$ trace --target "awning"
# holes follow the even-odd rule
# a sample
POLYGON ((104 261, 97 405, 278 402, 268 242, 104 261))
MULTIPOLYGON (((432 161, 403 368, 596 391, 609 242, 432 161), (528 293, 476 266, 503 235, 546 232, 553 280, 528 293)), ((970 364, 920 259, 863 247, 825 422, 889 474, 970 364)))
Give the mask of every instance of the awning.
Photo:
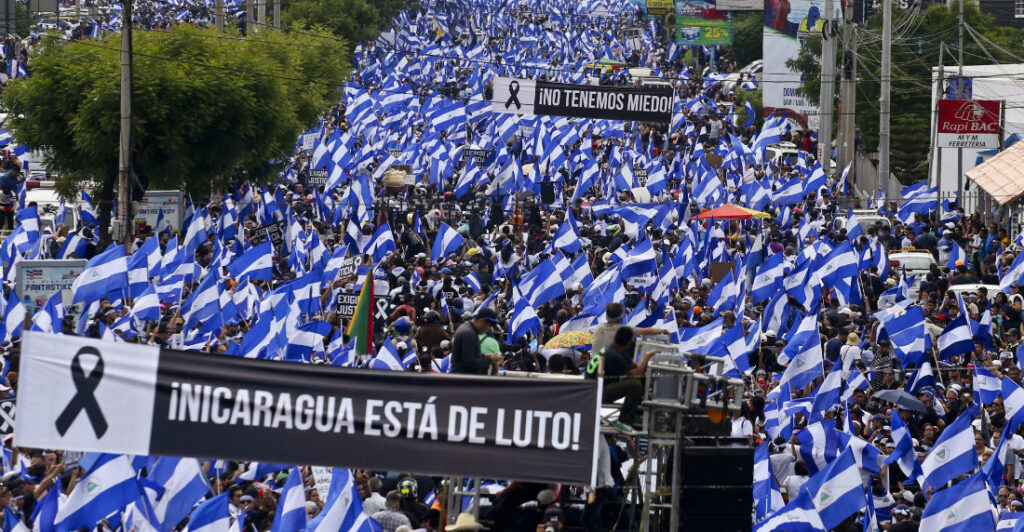
POLYGON ((979 165, 966 172, 966 176, 992 197, 1001 205, 1006 205, 1024 195, 1024 143, 1018 142, 979 165))

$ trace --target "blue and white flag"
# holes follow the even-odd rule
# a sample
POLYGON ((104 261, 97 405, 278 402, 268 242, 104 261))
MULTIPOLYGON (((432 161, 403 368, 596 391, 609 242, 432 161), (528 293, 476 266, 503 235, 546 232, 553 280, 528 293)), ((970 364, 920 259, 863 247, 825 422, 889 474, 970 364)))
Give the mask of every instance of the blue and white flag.
POLYGON ((306 531, 306 518, 305 495, 301 474, 298 467, 293 467, 282 490, 272 525, 271 532, 287 532, 306 531))
POLYGON ((378 532, 383 528, 363 512, 363 505, 351 473, 348 469, 334 468, 332 472, 331 482, 326 499, 325 506, 315 518, 309 522, 306 528, 307 532, 333 532, 340 531, 363 532, 378 532))
POLYGON ((808 493, 826 529, 835 528, 849 516, 859 511, 865 505, 866 491, 861 478, 861 472, 855 461, 852 450, 848 448, 821 471, 812 477, 803 485, 802 490, 808 493))
POLYGON ((230 525, 229 502, 228 498, 231 493, 225 492, 221 494, 205 501, 191 513, 186 532, 228 532, 230 525))
POLYGON ((978 466, 978 459, 975 443, 974 433, 971 423, 975 409, 967 409, 958 416, 956 420, 945 428, 933 447, 922 463, 922 469, 927 484, 933 490, 937 490, 950 481, 961 475, 968 473, 978 466))
POLYGON ((67 532, 84 528, 91 528, 111 514, 122 509, 137 498, 139 494, 139 485, 136 479, 136 473, 127 455, 114 455, 106 454, 100 456, 88 470, 56 514, 55 521, 57 532, 67 532))
POLYGON ((975 396, 975 400, 984 405, 992 404, 994 400, 1000 396, 1002 388, 1001 379, 997 377, 987 370, 979 365, 975 365, 973 380, 973 388, 975 396))
POLYGON ((779 485, 771 465, 769 449, 769 442, 763 442, 755 449, 754 458, 754 469, 753 492, 755 507, 755 522, 763 519, 770 513, 783 507, 784 503, 779 485))
POLYGON ((763 521, 754 525, 753 532, 823 532, 827 531, 809 493, 805 490, 801 490, 797 496, 790 499, 789 503, 763 521))
POLYGON ((405 371, 406 367, 398 353, 396 348, 390 336, 388 336, 381 345, 375 357, 368 362, 367 367, 371 369, 398 371, 405 371))
POLYGON ((63 319, 66 313, 65 309, 62 302, 62 291, 57 291, 49 298, 44 306, 37 310, 32 319, 32 325, 31 330, 49 333, 61 333, 63 330, 63 319))
POLYGON ((965 266, 969 266, 967 254, 956 242, 951 242, 950 254, 947 260, 946 267, 955 272, 958 265, 957 262, 965 266))
POLYGON ((1024 512, 1004 512, 999 515, 999 520, 996 528, 996 532, 1024 532, 1024 512))
POLYGON ((146 478, 164 489, 163 493, 152 504, 155 519, 161 524, 161 532, 169 532, 191 512, 195 504, 211 490, 198 460, 194 458, 160 457, 146 478))
POLYGON ((102 299, 109 293, 123 290, 127 285, 127 261, 123 245, 118 244, 89 260, 81 274, 72 283, 73 303, 96 301, 102 299))
POLYGON ((939 337, 937 343, 939 350, 939 357, 942 359, 948 359, 957 355, 971 353, 974 349, 974 338, 966 314, 960 313, 957 317, 948 323, 939 337))
POLYGON ((891 416, 891 435, 896 447, 885 460, 886 465, 897 463, 910 483, 916 482, 920 485, 924 486, 924 478, 920 463, 917 459, 914 448, 911 434, 897 411, 892 411, 891 416))
POLYGON ((259 280, 268 281, 273 280, 273 259, 271 242, 269 240, 254 246, 247 251, 230 262, 225 268, 228 272, 239 284, 246 280, 259 280))
POLYGON ((432 246, 432 260, 436 262, 457 251, 464 244, 464 238, 454 229, 443 222, 441 222, 432 246))
POLYGON ((991 499, 987 485, 980 471, 959 482, 952 487, 933 493, 922 514, 919 530, 931 532, 975 532, 985 530, 996 530, 996 508, 991 499))
POLYGON ((155 289, 151 284, 148 284, 145 290, 134 301, 131 311, 131 315, 137 320, 142 322, 147 321, 159 321, 161 317, 161 312, 160 301, 155 289))

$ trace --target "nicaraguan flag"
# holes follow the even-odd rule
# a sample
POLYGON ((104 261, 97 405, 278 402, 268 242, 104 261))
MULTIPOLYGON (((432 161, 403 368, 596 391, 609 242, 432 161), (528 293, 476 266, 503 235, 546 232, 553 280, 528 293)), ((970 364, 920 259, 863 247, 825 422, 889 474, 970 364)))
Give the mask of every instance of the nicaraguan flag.
POLYGON ((273 266, 272 243, 268 240, 251 248, 243 254, 237 257, 224 268, 239 283, 249 280, 260 280, 269 281, 273 279, 273 266))
POLYGON ((920 530, 932 532, 970 532, 996 529, 996 509, 983 476, 980 471, 950 487, 934 493, 924 509, 920 523, 920 530))
POLYGON ((432 258, 435 262, 440 260, 452 253, 457 252, 464 242, 464 238, 453 228, 442 222, 441 223, 432 246, 432 258))
POLYGON ((922 469, 927 485, 935 491, 950 481, 963 474, 970 472, 978 466, 978 458, 975 446, 974 432, 970 422, 977 411, 976 407, 969 408, 959 415, 955 421, 946 427, 932 449, 922 462, 922 469))
POLYGON ((332 472, 331 482, 324 508, 314 519, 309 522, 306 528, 307 532, 331 532, 340 531, 363 532, 377 532, 383 529, 363 512, 363 506, 351 473, 348 469, 334 468, 332 472))
POLYGON ((122 290, 127 284, 127 261, 123 245, 118 244, 89 260, 84 270, 75 280, 72 285, 73 303, 98 301, 109 293, 122 290))
POLYGON ((306 530, 306 520, 305 493, 300 471, 297 467, 293 467, 282 490, 272 525, 272 532, 290 532, 306 530))
POLYGON ((205 501, 196 508, 190 516, 187 528, 187 532, 228 532, 230 525, 229 502, 228 498, 230 494, 227 491, 221 494, 205 501))
POLYGON ((95 461, 58 511, 55 518, 56 532, 67 532, 84 528, 91 528, 111 514, 122 509, 137 498, 140 489, 136 477, 136 472, 127 456, 104 454, 95 461))

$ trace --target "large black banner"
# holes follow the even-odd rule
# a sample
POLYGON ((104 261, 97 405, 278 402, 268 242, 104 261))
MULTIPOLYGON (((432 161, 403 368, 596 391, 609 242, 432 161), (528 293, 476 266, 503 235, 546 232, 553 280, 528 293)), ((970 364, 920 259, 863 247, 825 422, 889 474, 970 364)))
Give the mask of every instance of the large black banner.
POLYGON ((614 120, 671 123, 674 95, 671 87, 643 87, 570 84, 499 77, 494 80, 494 91, 492 99, 492 110, 498 112, 533 115, 549 115, 614 120))
POLYGON ((277 463, 328 465, 433 474, 591 484, 595 471, 599 386, 591 381, 475 377, 349 369, 185 352, 68 336, 27 333, 23 344, 21 390, 18 399, 16 444, 28 447, 249 460, 277 463))

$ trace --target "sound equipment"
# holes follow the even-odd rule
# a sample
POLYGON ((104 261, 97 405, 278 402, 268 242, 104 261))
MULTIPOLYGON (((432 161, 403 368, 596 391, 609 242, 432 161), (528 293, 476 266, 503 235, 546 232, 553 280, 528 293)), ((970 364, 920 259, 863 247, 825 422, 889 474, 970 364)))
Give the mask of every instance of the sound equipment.
POLYGON ((540 183, 541 189, 541 199, 544 204, 551 204, 555 202, 555 195, 554 182, 548 181, 544 181, 540 183))
POLYGON ((720 532, 749 531, 751 527, 753 459, 753 447, 700 447, 687 445, 682 448, 682 485, 680 511, 680 529, 689 532, 720 532))

